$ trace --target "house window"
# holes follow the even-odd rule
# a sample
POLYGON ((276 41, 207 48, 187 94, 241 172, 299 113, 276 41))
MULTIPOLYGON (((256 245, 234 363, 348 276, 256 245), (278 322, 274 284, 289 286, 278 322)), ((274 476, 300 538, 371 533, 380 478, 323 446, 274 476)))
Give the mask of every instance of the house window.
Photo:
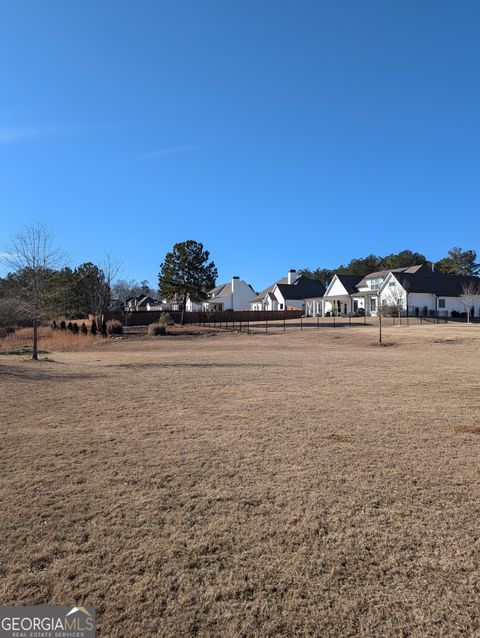
POLYGON ((383 283, 383 279, 381 278, 375 278, 370 280, 369 279, 370 287, 373 290, 379 289, 380 288, 382 283, 383 283))
POLYGON ((376 311, 376 299, 375 297, 371 297, 370 300, 370 310, 372 311, 376 311))
POLYGON ((395 280, 394 282, 393 280, 389 282, 389 287, 394 287, 395 285, 395 280))
POLYGON ((282 310, 283 310, 283 303, 279 303, 279 309, 282 310))
POLYGON ((445 308, 446 306, 446 300, 444 299, 438 299, 438 308, 445 308))

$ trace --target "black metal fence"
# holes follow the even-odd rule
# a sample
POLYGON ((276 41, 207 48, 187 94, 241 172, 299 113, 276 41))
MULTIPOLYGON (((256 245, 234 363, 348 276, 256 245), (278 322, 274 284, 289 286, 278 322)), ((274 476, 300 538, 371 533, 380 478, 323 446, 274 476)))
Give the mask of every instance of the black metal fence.
MULTIPOLYGON (((211 329, 241 332, 285 332, 289 330, 301 330, 312 329, 374 326, 378 325, 379 317, 349 315, 322 317, 305 317, 301 310, 288 310, 286 311, 274 311, 196 312, 185 313, 184 322, 191 325, 206 327, 211 329)), ((382 316, 382 323, 386 326, 402 326, 430 324, 444 324, 448 322, 465 323, 467 318, 450 318, 445 310, 414 313, 404 313, 394 316, 382 316)), ((143 326, 158 322, 162 312, 158 311, 137 311, 124 314, 114 313, 108 317, 120 319, 124 325, 132 327, 143 326)), ((180 310, 168 312, 176 323, 180 322, 181 314, 180 310)))

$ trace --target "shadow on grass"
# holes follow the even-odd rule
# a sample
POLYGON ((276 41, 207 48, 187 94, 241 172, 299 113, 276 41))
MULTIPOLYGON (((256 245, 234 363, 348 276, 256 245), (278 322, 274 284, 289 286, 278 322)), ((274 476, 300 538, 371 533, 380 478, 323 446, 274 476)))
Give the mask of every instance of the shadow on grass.
POLYGON ((14 363, 20 363, 23 365, 2 365, 0 362, 0 380, 11 378, 33 381, 39 381, 70 382, 77 379, 84 380, 91 379, 94 375, 83 373, 75 373, 67 374, 55 372, 52 368, 50 364, 57 363, 50 359, 41 359, 38 361, 34 361, 30 360, 17 361, 14 363), (48 367, 43 367, 43 364, 48 364, 48 367))

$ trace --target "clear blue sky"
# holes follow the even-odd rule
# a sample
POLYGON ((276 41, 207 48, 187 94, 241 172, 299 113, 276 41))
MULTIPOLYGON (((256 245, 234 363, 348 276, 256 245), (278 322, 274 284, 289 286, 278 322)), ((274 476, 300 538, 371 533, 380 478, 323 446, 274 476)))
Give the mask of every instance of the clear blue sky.
POLYGON ((57 242, 69 252, 74 265, 86 260, 101 261, 106 250, 123 261, 123 275, 156 283, 160 262, 174 242, 192 238, 203 242, 217 264, 221 281, 236 273, 259 289, 294 268, 336 265, 371 252, 382 254, 407 248, 424 252, 433 260, 442 257, 452 245, 478 249, 480 186, 480 4, 476 2, 411 0, 393 1, 178 0, 164 1, 3 0, 0 9, 0 209, 3 243, 24 224, 42 219, 55 231, 57 242))

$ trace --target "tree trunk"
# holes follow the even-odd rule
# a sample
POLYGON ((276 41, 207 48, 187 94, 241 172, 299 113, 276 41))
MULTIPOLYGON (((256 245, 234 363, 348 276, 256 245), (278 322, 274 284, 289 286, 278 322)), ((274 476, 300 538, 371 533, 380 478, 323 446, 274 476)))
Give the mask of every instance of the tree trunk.
POLYGON ((184 296, 182 305, 181 318, 181 322, 180 320, 181 325, 184 325, 185 311, 186 306, 187 294, 184 294, 184 296))
POLYGON ((38 360, 38 327, 37 322, 35 319, 33 322, 33 333, 32 354, 32 360, 38 360))

